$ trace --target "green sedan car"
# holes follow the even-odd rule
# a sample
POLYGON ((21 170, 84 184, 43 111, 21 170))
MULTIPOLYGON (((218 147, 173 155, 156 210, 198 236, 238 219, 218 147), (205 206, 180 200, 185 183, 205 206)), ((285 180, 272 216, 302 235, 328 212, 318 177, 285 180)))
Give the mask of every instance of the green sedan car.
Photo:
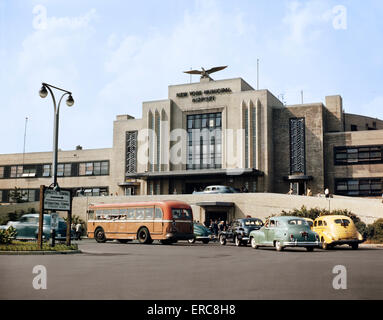
POLYGON ((212 233, 208 228, 203 225, 199 223, 194 223, 193 228, 194 226, 194 238, 192 239, 188 239, 189 243, 195 243, 195 241, 201 241, 205 244, 208 244, 211 239, 212 241, 214 237, 212 233))
POLYGON ((268 219, 263 227, 258 230, 255 230, 250 233, 250 241, 252 248, 256 249, 259 247, 264 246, 275 247, 277 251, 281 251, 287 247, 303 247, 307 249, 307 251, 313 251, 315 247, 319 247, 320 243, 318 235, 310 229, 310 226, 306 220, 302 218, 291 216, 281 216, 279 217, 272 217, 268 219))
MULTIPOLYGON (((9 221, 7 225, 1 227, 2 229, 6 229, 11 226, 15 228, 17 232, 16 239, 23 240, 33 240, 37 239, 38 233, 39 218, 39 214, 26 214, 21 217, 19 221, 9 221)), ((51 235, 51 217, 48 213, 44 215, 43 230, 43 236, 44 240, 49 240, 51 235)), ((55 238, 57 240, 66 240, 66 222, 61 218, 59 218, 58 223, 58 227, 55 238)))

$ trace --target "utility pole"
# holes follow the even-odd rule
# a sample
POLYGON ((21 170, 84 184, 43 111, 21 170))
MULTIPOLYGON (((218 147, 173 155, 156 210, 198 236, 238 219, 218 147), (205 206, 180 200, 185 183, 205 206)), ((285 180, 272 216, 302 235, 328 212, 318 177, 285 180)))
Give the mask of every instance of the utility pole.
POLYGON ((302 101, 304 101, 303 98, 303 90, 301 90, 301 104, 305 103, 302 101))

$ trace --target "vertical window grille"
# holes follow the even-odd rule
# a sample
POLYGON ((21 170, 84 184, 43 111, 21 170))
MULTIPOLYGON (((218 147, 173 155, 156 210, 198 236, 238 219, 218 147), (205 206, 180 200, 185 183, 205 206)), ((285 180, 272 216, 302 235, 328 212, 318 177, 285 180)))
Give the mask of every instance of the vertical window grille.
POLYGON ((291 118, 290 121, 290 174, 305 174, 305 118, 291 118))
POLYGON ((160 146, 161 138, 160 122, 160 118, 159 114, 156 114, 156 138, 157 146, 156 155, 157 171, 160 171, 160 163, 161 163, 160 159, 160 155, 161 145, 160 146))
POLYGON ((136 173, 137 171, 137 131, 129 131, 131 132, 126 132, 126 174, 132 173, 136 173))

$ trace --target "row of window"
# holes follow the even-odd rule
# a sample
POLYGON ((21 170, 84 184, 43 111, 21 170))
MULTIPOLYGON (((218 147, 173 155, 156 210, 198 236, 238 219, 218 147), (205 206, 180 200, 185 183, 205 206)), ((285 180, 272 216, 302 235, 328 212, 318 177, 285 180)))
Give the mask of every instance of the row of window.
POLYGON ((383 178, 367 178, 365 179, 339 179, 335 181, 335 186, 336 194, 340 195, 353 196, 381 196, 382 192, 383 178))
MULTIPOLYGON (((18 189, 17 194, 14 189, 4 189, 0 191, 0 203, 10 203, 19 201, 26 202, 30 202, 39 201, 40 193, 40 189, 18 189)), ((79 197, 82 196, 88 197, 99 196, 108 196, 108 187, 84 187, 82 188, 71 188, 73 196, 79 197)))
MULTIPOLYGON (((57 165, 57 176, 60 177, 87 176, 92 176, 109 175, 109 161, 96 161, 92 162, 70 163, 61 163, 57 165)), ((29 164, 27 165, 22 165, 0 166, 0 178, 6 179, 9 178, 26 178, 51 177, 53 173, 52 166, 51 164, 35 164, 31 165, 29 164)))
POLYGON ((335 165, 343 165, 364 164, 383 163, 383 145, 376 145, 374 146, 363 146, 341 147, 334 147, 334 161, 335 165))
POLYGON ((157 207, 156 208, 150 207, 152 208, 138 208, 118 209, 98 210, 94 213, 95 212, 90 212, 88 218, 90 220, 94 219, 94 217, 98 220, 144 220, 163 219, 163 214, 161 208, 157 207))

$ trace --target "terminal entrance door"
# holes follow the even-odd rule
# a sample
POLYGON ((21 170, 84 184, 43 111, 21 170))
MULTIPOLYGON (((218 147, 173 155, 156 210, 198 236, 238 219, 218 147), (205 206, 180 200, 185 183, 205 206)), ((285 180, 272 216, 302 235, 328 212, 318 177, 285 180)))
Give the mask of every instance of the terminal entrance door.
POLYGON ((206 211, 205 218, 205 222, 208 227, 210 224, 210 220, 214 221, 217 220, 218 222, 223 221, 227 221, 228 215, 227 211, 206 211))

